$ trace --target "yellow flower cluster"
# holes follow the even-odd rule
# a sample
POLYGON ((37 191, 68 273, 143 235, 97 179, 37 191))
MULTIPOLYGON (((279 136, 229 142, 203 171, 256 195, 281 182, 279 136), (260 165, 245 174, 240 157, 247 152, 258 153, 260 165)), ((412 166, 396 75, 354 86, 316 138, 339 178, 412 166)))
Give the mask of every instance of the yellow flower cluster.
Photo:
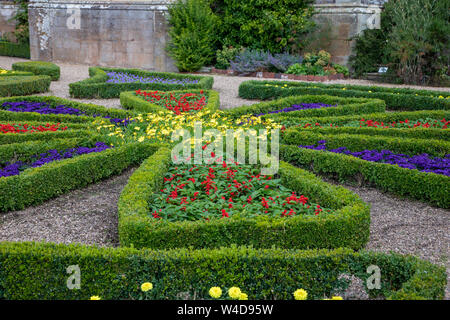
MULTIPOLYGON (((239 287, 232 287, 228 289, 228 296, 233 299, 242 300, 248 300, 248 296, 247 294, 242 292, 239 287)), ((222 295, 222 289, 219 287, 211 287, 209 291, 209 295, 213 298, 217 299, 221 297, 222 295)))
POLYGON ((92 296, 91 295, 90 300, 100 300, 102 299, 98 296, 92 296))
POLYGON ((298 289, 293 293, 295 300, 306 300, 308 295, 307 291, 306 291, 303 289, 298 289))

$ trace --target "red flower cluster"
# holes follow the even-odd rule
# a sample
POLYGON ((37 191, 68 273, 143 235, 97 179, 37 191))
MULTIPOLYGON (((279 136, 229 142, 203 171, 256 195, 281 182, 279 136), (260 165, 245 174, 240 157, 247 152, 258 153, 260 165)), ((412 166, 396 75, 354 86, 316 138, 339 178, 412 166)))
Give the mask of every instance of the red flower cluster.
POLYGON ((149 92, 143 91, 139 89, 135 91, 136 95, 143 97, 145 100, 158 105, 163 106, 169 110, 172 110, 175 114, 179 115, 182 113, 187 113, 201 110, 205 106, 207 102, 207 98, 202 89, 199 93, 183 93, 161 92, 155 91, 149 92))
POLYGON ((38 126, 33 126, 26 124, 19 124, 14 123, 10 124, 0 124, 0 133, 27 133, 42 132, 53 131, 51 132, 58 131, 64 131, 68 129, 68 127, 67 126, 63 127, 60 126, 60 123, 54 124, 50 124, 48 123, 43 126, 42 125, 38 126))

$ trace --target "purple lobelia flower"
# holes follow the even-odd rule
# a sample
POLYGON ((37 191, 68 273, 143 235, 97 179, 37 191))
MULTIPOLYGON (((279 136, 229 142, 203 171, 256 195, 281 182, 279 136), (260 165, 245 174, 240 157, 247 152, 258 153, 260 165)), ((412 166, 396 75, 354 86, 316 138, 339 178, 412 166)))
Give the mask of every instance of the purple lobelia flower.
POLYGON ((109 146, 102 142, 97 142, 94 147, 77 147, 68 149, 61 152, 55 149, 48 150, 47 152, 37 155, 31 156, 28 162, 17 161, 13 163, 6 163, 2 166, 0 164, 0 178, 3 177, 18 175, 24 170, 28 168, 34 168, 39 167, 52 162, 72 158, 76 156, 96 152, 100 152, 111 148, 113 147, 109 146))
POLYGON ((184 79, 175 79, 163 78, 155 76, 145 77, 129 73, 116 72, 112 71, 107 73, 108 78, 106 82, 109 83, 119 84, 124 83, 148 83, 171 84, 175 84, 184 86, 188 84, 196 84, 200 81, 198 80, 186 78, 184 79))
POLYGON ((450 176, 450 153, 441 158, 439 157, 430 157, 427 153, 411 156, 404 154, 396 154, 389 150, 365 150, 357 152, 352 152, 345 147, 341 147, 334 149, 326 149, 326 140, 321 140, 315 145, 301 145, 298 147, 303 148, 317 150, 324 150, 330 152, 348 155, 368 161, 374 162, 385 163, 393 165, 397 165, 400 167, 410 169, 415 169, 424 172, 428 172, 450 176))

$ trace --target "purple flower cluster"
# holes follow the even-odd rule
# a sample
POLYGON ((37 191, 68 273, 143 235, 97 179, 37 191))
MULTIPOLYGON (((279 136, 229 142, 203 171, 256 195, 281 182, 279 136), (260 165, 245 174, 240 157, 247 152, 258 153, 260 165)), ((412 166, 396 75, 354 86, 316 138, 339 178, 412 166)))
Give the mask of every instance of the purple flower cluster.
POLYGON ((148 77, 144 77, 129 73, 114 72, 107 73, 108 78, 107 83, 121 84, 122 83, 152 83, 171 84, 175 84, 184 86, 188 84, 197 84, 200 80, 188 79, 190 78, 180 79, 171 79, 158 77, 154 76, 148 77))
MULTIPOLYGON (((49 104, 41 102, 18 101, 20 102, 6 102, 2 104, 1 109, 5 109, 6 111, 17 112, 35 112, 41 114, 60 114, 78 116, 88 116, 86 113, 78 109, 68 107, 64 105, 60 105, 53 107, 49 104)), ((110 116, 102 116, 105 118, 110 119, 110 122, 118 126, 121 125, 126 126, 130 123, 130 119, 128 118, 123 119, 119 118, 113 118, 110 116)), ((97 114, 93 114, 92 117, 99 117, 103 115, 97 114)))
POLYGON ((425 153, 419 155, 409 156, 405 154, 396 154, 388 150, 365 150, 358 152, 351 152, 345 147, 340 147, 336 149, 326 149, 326 140, 321 140, 315 145, 300 145, 299 147, 308 149, 321 150, 353 156, 367 161, 385 163, 398 166, 403 168, 414 169, 424 172, 428 172, 450 176, 450 154, 445 155, 443 158, 435 157, 434 158, 425 153))
POLYGON ((324 108, 333 107, 337 107, 337 103, 336 105, 332 105, 320 103, 299 103, 301 104, 296 104, 289 107, 278 110, 270 111, 267 113, 254 114, 258 117, 268 114, 273 114, 289 112, 296 111, 314 109, 324 108))
POLYGON ((65 159, 73 158, 75 156, 96 152, 100 152, 113 147, 109 146, 102 142, 97 142, 93 148, 85 147, 78 147, 67 149, 61 152, 55 149, 48 150, 47 152, 32 156, 29 162, 25 162, 19 161, 12 163, 7 163, 0 167, 0 178, 5 177, 17 175, 22 171, 28 168, 34 168, 42 166, 48 163, 65 159))

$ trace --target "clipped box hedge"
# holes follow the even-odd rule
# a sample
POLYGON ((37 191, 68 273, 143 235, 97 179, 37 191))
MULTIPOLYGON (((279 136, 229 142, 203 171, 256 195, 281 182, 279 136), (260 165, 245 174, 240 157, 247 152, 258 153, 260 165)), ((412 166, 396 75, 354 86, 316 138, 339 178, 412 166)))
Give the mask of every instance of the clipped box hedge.
POLYGON ((435 156, 442 156, 449 153, 450 143, 445 141, 366 136, 360 135, 327 135, 288 129, 284 141, 285 145, 280 145, 280 156, 282 160, 307 169, 319 174, 330 176, 339 181, 345 181, 373 186, 379 189, 416 200, 424 201, 442 208, 450 208, 450 177, 443 175, 423 172, 400 167, 395 165, 366 161, 352 156, 317 150, 298 148, 298 145, 314 144, 321 140, 327 140, 327 147, 334 148, 345 146, 352 151, 359 151, 367 149, 388 149, 394 152, 413 154, 428 153, 435 156))
POLYGON ((16 96, 27 95, 38 93, 47 92, 50 86, 51 80, 50 76, 43 75, 41 76, 12 76, 0 77, 0 97, 16 96))
POLYGON ((440 120, 450 118, 450 111, 440 110, 435 111, 423 111, 401 112, 377 113, 368 114, 331 117, 318 117, 302 118, 298 117, 292 118, 287 118, 280 122, 287 127, 296 127, 299 131, 298 125, 301 121, 302 125, 308 123, 312 126, 304 129, 308 131, 312 131, 324 134, 352 134, 393 136, 409 138, 424 139, 434 139, 446 141, 450 141, 450 130, 446 129, 430 128, 424 128, 420 127, 414 128, 390 128, 360 127, 343 127, 347 122, 358 121, 362 119, 369 120, 369 119, 387 124, 394 122, 403 121, 407 119, 412 122, 417 120, 429 118, 440 120), (314 126, 317 122, 323 127, 314 126), (325 126, 331 123, 333 127, 325 126))
POLYGON ((333 107, 314 109, 310 109, 279 113, 269 114, 262 116, 262 118, 270 118, 276 121, 280 121, 285 118, 298 117, 324 117, 344 115, 365 114, 363 113, 385 112, 385 104, 383 100, 360 98, 343 98, 324 95, 305 95, 303 96, 293 96, 265 102, 224 110, 226 114, 232 117, 237 118, 243 115, 265 113, 278 110, 285 108, 290 107, 294 104, 307 103, 322 103, 334 105, 337 104, 337 106, 333 107))
MULTIPOLYGON (((19 143, 23 142, 32 141, 49 141, 55 139, 61 139, 81 137, 88 137, 89 135, 96 134, 90 130, 80 129, 82 130, 71 130, 51 132, 45 132, 23 133, 19 133, 21 134, 14 133, 0 134, 0 145, 19 143)), ((0 123, 2 122, 0 119, 0 123)))
POLYGON ((417 110, 437 110, 441 109, 450 110, 450 95, 448 92, 438 91, 409 89, 403 88, 391 88, 375 86, 346 85, 340 84, 329 84, 287 81, 266 81, 250 80, 241 83, 239 90, 239 97, 247 99, 256 99, 263 100, 289 96, 308 95, 327 95, 343 97, 368 98, 384 100, 389 110, 406 110, 410 111, 417 110), (283 87, 286 83, 287 87, 283 87))
POLYGON ((102 106, 77 102, 53 96, 16 96, 18 97, 0 98, 0 116, 1 121, 29 121, 52 122, 79 123, 92 123, 94 120, 93 115, 104 116, 109 116, 115 118, 124 118, 133 117, 137 115, 135 112, 121 109, 107 108, 102 106), (75 108, 86 113, 88 116, 79 116, 60 114, 42 114, 31 112, 12 112, 4 110, 1 107, 5 102, 18 102, 21 101, 27 101, 47 103, 51 105, 51 106, 64 105, 71 108, 75 108))
POLYGON ((381 269, 380 289, 366 289, 371 297, 384 297, 388 299, 443 299, 446 285, 446 269, 414 257, 365 251, 355 252, 349 249, 323 250, 307 250, 257 249, 240 247, 200 250, 179 249, 167 251, 139 250, 131 248, 100 248, 92 246, 24 242, 20 243, 0 242, 0 299, 16 300, 23 299, 59 300, 68 299, 88 300, 94 294, 104 300, 137 299, 142 296, 140 285, 145 282, 153 283, 152 299, 211 299, 207 292, 211 286, 226 288, 237 285, 253 300, 293 299, 292 293, 301 287, 308 291, 308 299, 321 299, 331 296, 334 291, 346 287, 337 280, 340 274, 352 274, 362 279, 365 287, 370 274, 366 272, 369 266, 376 265, 381 269), (67 284, 74 271, 67 271, 69 266, 78 266, 80 271, 80 289, 68 289, 67 284))
POLYGON ((370 215, 370 208, 355 194, 342 187, 334 186, 324 182, 312 174, 282 162, 279 171, 283 185, 306 196, 312 201, 334 210, 333 214, 322 216, 296 216, 288 218, 270 218, 266 217, 248 218, 235 216, 228 219, 220 219, 209 221, 189 221, 171 222, 155 219, 150 215, 148 202, 151 194, 159 191, 163 182, 163 178, 171 163, 171 149, 162 148, 142 163, 141 167, 134 172, 122 193, 118 202, 119 222, 119 238, 122 246, 132 246, 136 248, 145 248, 163 249, 184 247, 205 248, 213 248, 232 245, 249 245, 261 248, 269 248, 275 245, 284 248, 330 248, 347 247, 360 250, 367 243, 369 235, 370 215))
POLYGON ((166 91, 190 89, 211 89, 214 81, 213 77, 209 76, 201 76, 173 73, 155 72, 136 69, 90 67, 89 72, 90 78, 78 82, 72 83, 69 86, 70 95, 75 98, 118 98, 121 92, 141 89, 144 90, 157 90, 166 91), (131 73, 136 75, 148 77, 155 76, 176 79, 186 79, 186 78, 199 80, 198 84, 189 84, 185 85, 156 83, 124 83, 120 84, 106 83, 108 78, 107 73, 111 71, 127 73, 131 73))
POLYGON ((1 41, 0 39, 0 56, 4 56, 17 57, 29 59, 30 57, 30 48, 29 44, 13 43, 14 42, 5 41, 1 41))
MULTIPOLYGON (((134 143, 96 153, 92 153, 46 164, 40 167, 27 169, 19 175, 0 178, 0 212, 19 210, 31 205, 36 205, 72 190, 84 187, 90 184, 120 173, 130 166, 138 164, 157 149, 157 145, 138 143, 134 143)), ((49 142, 37 142, 33 141, 14 144, 0 145, 0 162, 8 161, 12 159, 11 155, 22 161, 31 155, 37 154, 54 148, 60 150, 80 145, 82 143, 86 143, 86 139, 76 138, 72 139, 55 139, 49 142)), ((98 141, 97 137, 90 137, 91 144, 98 141)))
MULTIPOLYGON (((123 108, 133 110, 138 112, 147 113, 153 113, 161 111, 166 112, 170 110, 162 106, 147 101, 141 96, 136 95, 134 91, 129 91, 125 92, 120 92, 120 103, 123 108)), ((207 97, 207 105, 201 110, 208 110, 212 113, 220 109, 220 105, 219 92, 212 90, 192 89, 190 90, 183 90, 169 91, 167 92, 175 94, 192 93, 200 93, 201 90, 207 97)), ((160 92, 163 93, 168 93, 166 92, 160 92)))
POLYGON ((47 75, 51 77, 52 81, 57 81, 60 77, 60 67, 55 64, 50 62, 40 61, 28 61, 26 62, 17 62, 12 64, 12 69, 16 71, 24 71, 31 72, 36 75, 47 75))

